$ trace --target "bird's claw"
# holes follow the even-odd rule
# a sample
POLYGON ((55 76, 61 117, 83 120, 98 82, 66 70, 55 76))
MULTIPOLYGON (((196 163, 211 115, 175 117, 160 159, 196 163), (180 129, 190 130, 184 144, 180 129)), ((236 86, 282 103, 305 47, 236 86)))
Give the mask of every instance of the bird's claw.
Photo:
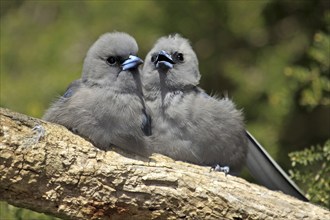
POLYGON ((226 176, 230 171, 230 170, 229 166, 221 166, 217 164, 218 165, 216 165, 210 169, 212 170, 220 172, 223 172, 226 176))
POLYGON ((45 130, 43 126, 41 125, 36 125, 32 130, 35 134, 35 135, 34 139, 35 143, 39 142, 40 139, 45 136, 45 130))

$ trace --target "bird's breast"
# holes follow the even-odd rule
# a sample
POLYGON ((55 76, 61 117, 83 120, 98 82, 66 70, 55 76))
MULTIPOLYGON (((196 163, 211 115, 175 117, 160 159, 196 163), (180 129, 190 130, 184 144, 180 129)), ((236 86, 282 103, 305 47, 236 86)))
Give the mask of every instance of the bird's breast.
POLYGON ((178 90, 179 91, 175 91, 166 93, 163 99, 163 103, 162 103, 164 107, 167 107, 171 105, 176 105, 180 103, 183 96, 183 92, 178 90))

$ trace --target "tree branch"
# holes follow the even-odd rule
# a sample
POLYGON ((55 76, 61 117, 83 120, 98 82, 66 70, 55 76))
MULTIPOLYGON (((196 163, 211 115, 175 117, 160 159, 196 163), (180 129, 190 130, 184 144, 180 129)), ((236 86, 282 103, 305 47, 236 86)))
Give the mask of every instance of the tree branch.
POLYGON ((270 191, 263 187, 249 183, 243 179, 217 172, 210 172, 209 168, 194 165, 175 161, 163 156, 155 155, 147 159, 130 156, 118 151, 103 151, 96 148, 90 143, 61 126, 53 124, 4 109, 0 109, 1 122, 0 135, 0 200, 4 200, 11 204, 68 219, 179 219, 279 219, 325 219, 330 216, 330 212, 320 207, 304 202, 278 192, 270 191), (37 136, 31 129, 36 125, 42 125, 46 131, 45 136, 38 141, 37 136))

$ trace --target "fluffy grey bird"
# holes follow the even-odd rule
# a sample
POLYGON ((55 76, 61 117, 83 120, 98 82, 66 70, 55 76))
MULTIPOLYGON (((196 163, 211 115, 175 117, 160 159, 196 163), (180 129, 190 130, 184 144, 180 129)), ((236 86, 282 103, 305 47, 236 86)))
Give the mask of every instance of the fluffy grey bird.
POLYGON ((197 58, 188 41, 179 35, 174 35, 160 38, 146 57, 142 77, 145 90, 146 103, 151 108, 153 120, 152 124, 153 134, 151 138, 151 150, 171 157, 175 159, 202 165, 212 165, 229 166, 230 170, 236 172, 245 164, 256 180, 270 189, 279 190, 306 201, 306 199, 295 184, 252 136, 244 130, 243 118, 241 111, 237 110, 233 102, 227 98, 220 98, 208 96, 203 90, 197 87, 200 77, 197 58))
POLYGON ((116 32, 104 34, 92 45, 87 54, 83 64, 82 77, 72 83, 68 88, 64 95, 51 105, 43 117, 45 120, 63 125, 71 130, 88 139, 98 147, 106 150, 112 144, 135 153, 140 153, 144 151, 145 147, 145 136, 150 134, 150 116, 144 102, 142 90, 142 86, 138 67, 143 61, 136 56, 138 49, 135 39, 126 33, 116 32))
POLYGON ((160 38, 146 57, 145 64, 143 68, 142 80, 144 85, 146 102, 152 111, 152 124, 153 134, 151 137, 151 147, 154 152, 160 153, 181 161, 185 161, 201 165, 205 165, 214 166, 219 165, 222 167, 229 166, 231 173, 235 173, 239 171, 244 163, 246 157, 247 147, 247 139, 245 133, 243 119, 241 111, 237 110, 233 102, 226 97, 220 98, 208 96, 203 90, 198 87, 200 76, 197 58, 188 41, 178 35, 160 38))

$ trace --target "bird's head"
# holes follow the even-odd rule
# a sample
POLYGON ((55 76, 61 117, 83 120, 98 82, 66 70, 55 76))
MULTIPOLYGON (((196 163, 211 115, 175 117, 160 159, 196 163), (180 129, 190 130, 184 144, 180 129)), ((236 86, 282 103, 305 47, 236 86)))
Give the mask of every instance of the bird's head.
POLYGON ((169 88, 178 89, 182 88, 186 86, 194 86, 198 84, 200 79, 200 76, 197 57, 190 44, 188 40, 184 38, 177 34, 166 37, 163 37, 158 40, 151 51, 148 54, 145 60, 145 64, 143 68, 143 79, 145 84, 152 83, 157 83, 154 81, 160 80, 159 77, 165 80, 165 83, 169 88))
POLYGON ((135 89, 136 87, 134 80, 134 74, 140 75, 139 74, 138 66, 144 62, 140 58, 136 56, 138 49, 135 39, 126 33, 118 32, 102 34, 97 41, 92 45, 88 52, 84 61, 82 79, 85 81, 102 86, 106 86, 115 90, 118 91, 128 92, 135 89))

